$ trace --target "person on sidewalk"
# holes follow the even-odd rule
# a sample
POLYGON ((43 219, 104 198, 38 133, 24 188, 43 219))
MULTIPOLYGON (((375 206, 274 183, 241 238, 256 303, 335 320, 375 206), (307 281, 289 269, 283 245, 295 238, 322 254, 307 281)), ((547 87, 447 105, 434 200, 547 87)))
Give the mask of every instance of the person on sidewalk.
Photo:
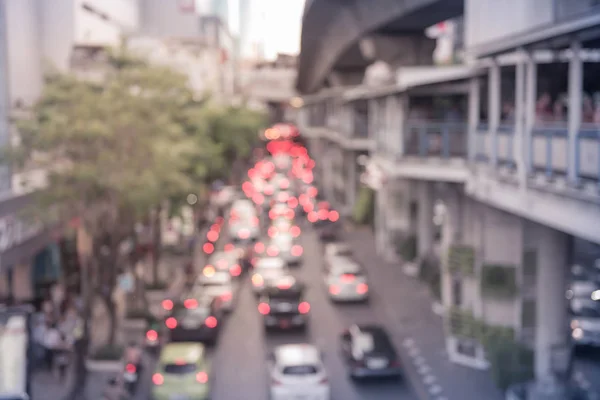
POLYGON ((55 355, 57 351, 62 345, 62 341, 61 336, 56 324, 57 323, 47 322, 45 331, 43 339, 43 344, 46 350, 46 365, 49 370, 52 371, 54 365, 54 361, 55 355))

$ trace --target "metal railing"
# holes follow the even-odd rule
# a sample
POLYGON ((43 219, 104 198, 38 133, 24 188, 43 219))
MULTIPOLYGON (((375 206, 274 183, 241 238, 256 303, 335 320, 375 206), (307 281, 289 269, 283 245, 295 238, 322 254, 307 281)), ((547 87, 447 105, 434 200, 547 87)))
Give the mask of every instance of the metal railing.
POLYGON ((462 157, 466 157, 467 153, 467 123, 453 123, 426 121, 410 121, 406 124, 404 142, 405 153, 408 155, 417 155, 423 157, 432 157, 432 156, 445 158, 462 157))

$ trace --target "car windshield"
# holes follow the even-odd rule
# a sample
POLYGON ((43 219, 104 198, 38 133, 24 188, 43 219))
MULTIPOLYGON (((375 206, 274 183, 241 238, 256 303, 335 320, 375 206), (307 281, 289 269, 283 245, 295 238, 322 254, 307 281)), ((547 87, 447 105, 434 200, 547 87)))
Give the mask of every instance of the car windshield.
POLYGON ((293 375, 297 376, 310 375, 316 374, 318 372, 318 368, 316 366, 312 365, 297 365, 295 366, 290 366, 284 367, 282 371, 284 375, 293 375))
POLYGON ((366 353, 389 353, 394 354, 395 352, 391 343, 389 339, 386 334, 382 331, 378 330, 370 330, 362 332, 356 336, 356 344, 366 353))
POLYGON ((188 363, 187 364, 177 363, 167 364, 164 367, 164 372, 167 374, 180 375, 184 375, 194 373, 198 367, 194 364, 188 363))
POLYGON ((210 315, 210 307, 201 305, 194 308, 191 305, 189 309, 183 305, 175 307, 173 311, 173 315, 178 318, 186 317, 191 318, 204 318, 210 315))

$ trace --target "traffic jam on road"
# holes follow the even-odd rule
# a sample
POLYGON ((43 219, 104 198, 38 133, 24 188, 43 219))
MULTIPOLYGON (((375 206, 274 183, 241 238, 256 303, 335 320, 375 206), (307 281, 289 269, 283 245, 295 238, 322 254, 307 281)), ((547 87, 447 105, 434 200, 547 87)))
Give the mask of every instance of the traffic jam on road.
POLYGON ((352 248, 341 240, 342 227, 339 213, 320 197, 313 176, 314 161, 308 156, 306 148, 294 140, 295 128, 285 125, 277 125, 268 131, 267 153, 251 169, 237 196, 209 229, 202 247, 206 257, 205 265, 197 265, 181 294, 162 300, 164 315, 163 326, 148 331, 148 338, 162 343, 155 365, 149 373, 148 394, 141 390, 136 397, 159 400, 246 399, 299 400, 414 399, 402 377, 404 372, 393 340, 371 309, 369 280, 361 264, 354 259, 352 248))

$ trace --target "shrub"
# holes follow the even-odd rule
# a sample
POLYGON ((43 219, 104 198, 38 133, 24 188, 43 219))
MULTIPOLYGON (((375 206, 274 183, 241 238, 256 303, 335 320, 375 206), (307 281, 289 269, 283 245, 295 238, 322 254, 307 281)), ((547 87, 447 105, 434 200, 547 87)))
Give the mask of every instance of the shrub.
POLYGON ((509 265, 482 265, 481 282, 482 293, 490 296, 511 298, 515 296, 517 292, 516 271, 516 267, 509 265))
POLYGON ((500 327, 487 327, 483 343, 493 379, 498 387, 504 390, 513 385, 530 381, 534 378, 534 352, 523 345, 515 341, 512 329, 500 327))
POLYGON ((454 245, 450 247, 448 254, 448 262, 447 262, 449 271, 453 273, 459 273, 463 274, 467 276, 472 276, 474 273, 475 259, 475 255, 474 248, 469 246, 458 245, 454 245))
POLYGON ((374 203, 374 191, 366 186, 361 186, 358 197, 355 204, 354 209, 352 213, 352 218, 356 224, 367 224, 371 223, 374 217, 373 213, 374 203))
POLYGON ((99 347, 91 353, 90 358, 94 360, 105 361, 117 361, 121 359, 123 355, 124 350, 123 346, 117 345, 105 345, 99 347))
POLYGON ((409 262, 413 261, 417 255, 417 239, 415 235, 409 236, 399 243, 398 254, 404 261, 409 262))

